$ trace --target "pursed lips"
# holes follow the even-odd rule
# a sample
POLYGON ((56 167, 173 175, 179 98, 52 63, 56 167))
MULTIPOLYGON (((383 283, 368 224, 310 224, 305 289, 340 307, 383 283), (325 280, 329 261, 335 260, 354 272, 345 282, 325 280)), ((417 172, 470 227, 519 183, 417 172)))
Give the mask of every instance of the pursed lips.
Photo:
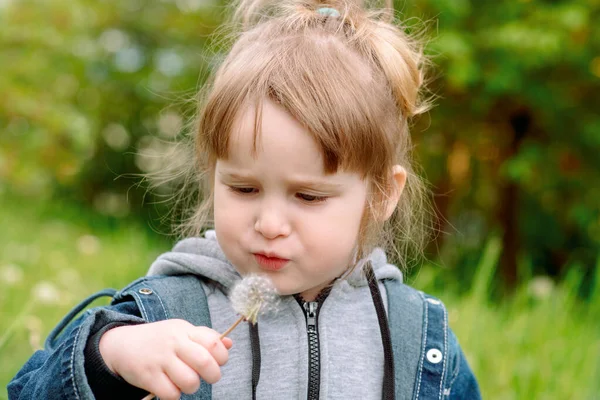
POLYGON ((278 254, 273 252, 267 252, 259 251, 257 252, 253 252, 254 255, 259 255, 267 258, 274 259, 286 260, 288 261, 290 260, 278 254))
POLYGON ((256 252, 258 253, 253 253, 254 257, 256 261, 262 269, 269 271, 278 271, 282 269, 290 260, 282 257, 273 253, 256 252))

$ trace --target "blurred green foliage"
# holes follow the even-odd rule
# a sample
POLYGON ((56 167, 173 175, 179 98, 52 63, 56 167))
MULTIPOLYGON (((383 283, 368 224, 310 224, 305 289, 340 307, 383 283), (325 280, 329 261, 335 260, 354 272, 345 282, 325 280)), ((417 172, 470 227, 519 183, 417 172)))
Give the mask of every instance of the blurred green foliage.
MULTIPOLYGON (((455 267, 460 278, 468 282, 481 248, 490 235, 501 235, 504 250, 500 256, 500 270, 506 282, 513 285, 520 277, 536 274, 565 275, 567 267, 578 269, 586 278, 592 276, 600 247, 600 126, 600 0, 547 1, 543 0, 500 0, 493 2, 461 0, 418 0, 395 4, 411 30, 420 28, 412 17, 426 21, 430 31, 427 51, 437 66, 431 86, 439 106, 417 122, 413 131, 423 169, 436 194, 435 203, 443 219, 437 241, 443 264, 455 267)), ((0 2, 0 190, 40 199, 70 198, 89 205, 101 213, 120 218, 136 212, 149 219, 145 206, 152 203, 151 195, 143 202, 144 190, 134 187, 139 180, 124 178, 128 174, 161 168, 157 157, 171 139, 182 133, 195 108, 191 100, 206 74, 215 64, 215 56, 206 51, 211 34, 227 12, 227 2, 214 0, 69 0, 7 0, 0 2)))
POLYGON ((469 259, 473 253, 464 249, 479 249, 490 233, 497 230, 502 234, 504 251, 501 257, 501 266, 508 283, 515 283, 524 266, 531 273, 563 274, 566 266, 580 265, 587 275, 592 273, 600 247, 600 160, 596 156, 600 146, 600 2, 585 0, 563 1, 500 1, 490 2, 430 0, 416 2, 424 15, 437 17, 438 34, 428 48, 434 56, 442 75, 435 83, 435 91, 441 95, 438 108, 432 111, 427 131, 418 134, 425 170, 441 196, 437 198, 441 211, 458 230, 457 245, 443 246, 449 264, 455 265, 469 259))
POLYGON ((162 139, 167 140, 178 134, 187 119, 182 113, 194 104, 183 99, 193 99, 199 72, 211 62, 202 51, 208 36, 218 22, 216 4, 202 1, 92 1, 76 0, 71 2, 26 0, 2 3, 0 10, 0 53, 2 69, 0 76, 0 121, 2 128, 0 139, 0 175, 6 189, 37 197, 59 192, 91 204, 99 211, 108 215, 126 216, 132 208, 140 208, 142 191, 128 193, 134 197, 126 198, 127 191, 134 182, 130 179, 114 179, 125 173, 146 172, 154 167, 162 139))

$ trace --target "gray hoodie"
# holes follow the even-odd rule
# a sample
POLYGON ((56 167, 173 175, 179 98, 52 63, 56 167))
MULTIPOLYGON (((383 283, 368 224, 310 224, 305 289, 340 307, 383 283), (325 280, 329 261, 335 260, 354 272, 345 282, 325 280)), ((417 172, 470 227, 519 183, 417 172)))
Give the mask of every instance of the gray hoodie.
MULTIPOLYGON (((335 399, 381 399, 384 364, 383 348, 379 324, 366 278, 359 267, 346 279, 336 281, 329 294, 320 307, 317 322, 318 327, 320 362, 320 398, 335 399)), ((284 296, 276 314, 263 316, 259 321, 261 366, 259 383, 257 389, 257 398, 282 399, 306 399, 309 380, 307 323, 303 309, 293 296, 284 296)), ((216 240, 214 232, 208 231, 205 238, 189 238, 178 243, 171 252, 163 254, 151 265, 148 275, 170 275, 193 274, 206 278, 203 284, 207 297, 213 328, 219 332, 225 331, 238 317, 232 309, 226 293, 241 277, 225 257, 216 240)), ((229 361, 222 369, 222 378, 212 389, 213 399, 250 399, 252 391, 252 359, 249 329, 241 325, 229 335, 234 344, 229 354, 229 361)), ((402 274, 396 266, 388 264, 384 252, 378 248, 369 257, 378 280, 387 279, 402 280, 402 274)), ((387 310, 387 300, 384 284, 378 282, 383 302, 387 310)))

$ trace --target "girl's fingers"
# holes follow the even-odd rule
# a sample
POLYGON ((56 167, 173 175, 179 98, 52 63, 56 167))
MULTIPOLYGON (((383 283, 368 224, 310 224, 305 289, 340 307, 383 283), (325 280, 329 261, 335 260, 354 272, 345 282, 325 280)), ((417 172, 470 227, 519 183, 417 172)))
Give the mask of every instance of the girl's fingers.
POLYGON ((227 342, 226 339, 230 342, 228 347, 231 347, 231 339, 225 338, 220 340, 220 334, 209 328, 203 327, 199 327, 191 332, 190 332, 189 336, 192 341, 202 346, 209 352, 219 365, 224 365, 228 359, 228 349, 226 346, 227 342))
MULTIPOLYGON (((161 373, 158 377, 153 378, 153 380, 143 389, 149 390, 154 396, 159 398, 162 400, 179 400, 181 396, 181 391, 171 380, 165 373, 161 373)), ((145 399, 149 397, 147 395, 145 399)))
POLYGON ((195 371, 197 377, 199 374, 207 383, 214 384, 221 378, 221 373, 219 365, 212 354, 203 346, 193 341, 189 341, 177 350, 177 356, 188 366, 195 371))
MULTIPOLYGON (((183 360, 176 358, 164 366, 164 371, 173 384, 182 392, 189 394, 195 393, 200 388, 200 378, 197 372, 188 365, 183 360)), ((161 396, 157 394, 157 397, 161 398, 161 396)), ((213 359, 213 363, 216 364, 213 359)))
POLYGON ((225 346, 227 350, 231 349, 233 342, 231 338, 226 337, 221 340, 224 345, 225 346))

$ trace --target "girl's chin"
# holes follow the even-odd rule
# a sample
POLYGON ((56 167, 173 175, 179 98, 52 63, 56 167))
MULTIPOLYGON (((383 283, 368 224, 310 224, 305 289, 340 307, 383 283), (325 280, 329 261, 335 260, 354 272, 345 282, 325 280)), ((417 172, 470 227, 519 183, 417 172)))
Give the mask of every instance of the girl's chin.
POLYGON ((286 284, 286 282, 282 282, 276 278, 275 277, 272 281, 280 296, 288 296, 293 295, 300 294, 304 291, 300 288, 294 285, 286 284))

